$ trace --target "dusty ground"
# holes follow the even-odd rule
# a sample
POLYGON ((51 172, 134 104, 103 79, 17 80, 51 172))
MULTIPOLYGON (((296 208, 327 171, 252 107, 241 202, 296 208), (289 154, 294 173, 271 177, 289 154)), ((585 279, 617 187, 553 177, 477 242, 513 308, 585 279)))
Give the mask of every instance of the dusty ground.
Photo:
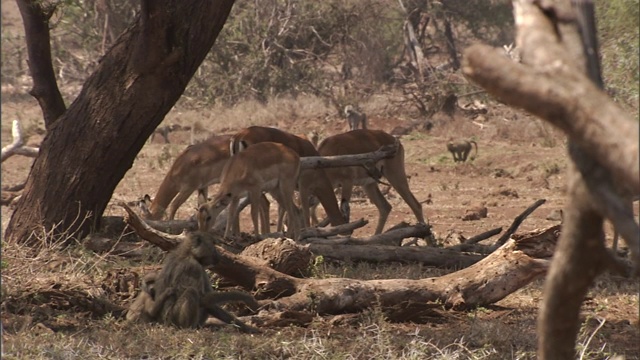
MULTIPOLYGON (((434 118, 435 127, 429 132, 413 132, 401 138, 406 150, 406 170, 410 178, 410 187, 419 201, 432 200, 422 206, 439 242, 446 246, 452 242, 450 235, 455 232, 468 237, 496 227, 508 227, 515 216, 539 199, 547 199, 546 203, 525 220, 519 231, 547 227, 557 222, 545 219, 551 212, 564 207, 564 192, 567 163, 562 139, 556 132, 525 115, 494 104, 484 119, 483 128, 462 117, 451 120, 434 118), (454 164, 445 148, 448 137, 474 138, 479 143, 479 154, 475 160, 464 164, 454 164), (488 217, 476 221, 461 221, 466 209, 482 203, 488 208, 488 217)), ((535 325, 542 284, 540 279, 489 308, 468 312, 444 311, 436 318, 423 324, 386 324, 386 329, 395 335, 416 333, 440 347, 465 339, 464 347, 478 350, 491 345, 498 352, 489 358, 531 358, 535 350, 535 325), (504 354, 505 349, 511 349, 512 354, 504 354)), ((638 284, 614 275, 605 275, 598 282, 584 306, 582 342, 595 333, 587 348, 598 350, 592 358, 601 358, 607 354, 623 354, 628 359, 638 358, 638 284)), ((160 136, 145 146, 113 195, 112 204, 119 200, 134 201, 146 193, 153 195, 176 155, 186 147, 192 136, 189 132, 170 133, 171 144, 165 144, 160 136)), ((346 125, 340 118, 322 113, 320 117, 312 111, 288 118, 284 115, 275 121, 269 117, 247 118, 238 127, 229 121, 235 113, 218 116, 213 111, 184 109, 171 111, 165 123, 196 124, 217 133, 232 132, 250 123, 277 126, 296 133, 305 133, 315 128, 325 137, 345 130, 346 125)), ((36 325, 25 325, 22 331, 16 328, 23 317, 5 313, 2 320, 8 324, 2 337, 16 354, 26 353, 18 344, 25 328, 33 330, 41 326, 57 334, 89 333, 92 340, 101 331, 109 331, 111 325, 79 315, 73 324, 42 320, 36 325)), ((405 265, 368 265, 330 262, 322 269, 324 276, 340 276, 370 278, 394 278, 436 276, 440 271, 405 265)), ((2 141, 5 145, 11 140, 9 119, 18 118, 31 125, 39 115, 35 102, 26 98, 2 102, 2 141)), ((362 327, 328 325, 328 319, 320 319, 313 327, 314 334, 340 349, 344 346, 336 339, 337 333, 346 338, 361 335, 362 327)), ((31 160, 23 157, 14 157, 2 164, 2 181, 4 186, 19 183, 27 177, 31 160)), ((356 236, 371 235, 378 215, 376 208, 362 197, 356 197, 352 206, 352 218, 362 217, 370 221, 369 225, 357 231, 356 236)), ((391 191, 388 198, 393 206, 386 228, 401 221, 416 222, 411 211, 395 192, 391 191)), ((369 127, 389 131, 398 125, 406 125, 409 120, 398 117, 371 115, 369 127)), ((276 343, 290 337, 307 339, 310 329, 292 328, 283 332, 277 329, 267 330, 266 336, 276 343)), ((178 211, 178 218, 186 218, 194 214, 195 200, 194 196, 178 211)), ((8 208, 2 207, 3 232, 11 213, 8 208)), ((123 211, 111 205, 106 212, 110 215, 121 215, 123 211)), ((241 227, 245 230, 252 229, 245 213, 241 227)), ((139 352, 128 350, 121 357, 138 356, 139 352)), ((29 142, 36 145, 40 140, 39 135, 32 135, 29 142)), ((135 336, 120 328, 117 336, 135 336)), ((209 134, 204 132, 196 135, 201 138, 209 134)), ((608 227, 608 242, 612 235, 608 227)), ((133 260, 133 266, 142 264, 133 260)), ((272 206, 272 219, 276 218, 272 206)))

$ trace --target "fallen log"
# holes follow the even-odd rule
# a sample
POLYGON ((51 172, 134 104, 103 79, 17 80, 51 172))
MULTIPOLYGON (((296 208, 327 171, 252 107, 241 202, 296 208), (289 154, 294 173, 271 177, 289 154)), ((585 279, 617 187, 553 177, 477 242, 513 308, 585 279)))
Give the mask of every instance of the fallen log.
MULTIPOLYGON (((212 267, 216 273, 248 290, 257 290, 257 297, 278 299, 271 304, 271 308, 278 310, 311 311, 321 314, 330 314, 359 311, 377 305, 384 307, 394 306, 406 302, 437 302, 447 307, 464 308, 488 305, 498 301, 546 273, 561 227, 557 225, 550 228, 521 235, 511 239, 490 255, 467 268, 439 277, 416 280, 398 279, 376 280, 361 280, 341 278, 325 279, 302 279, 283 274, 261 264, 262 260, 240 255, 235 255, 219 247, 220 262, 212 267)), ((165 239, 160 241, 152 236, 147 240, 165 246, 172 243, 176 244, 175 240, 165 239)))
POLYGON ((357 261, 380 262, 400 262, 402 263, 413 262, 421 263, 426 266, 431 266, 441 268, 464 268, 472 265, 480 260, 485 256, 477 254, 462 253, 458 251, 439 248, 419 246, 404 247, 379 245, 357 245, 335 244, 324 244, 310 243, 309 248, 314 255, 321 255, 328 258, 345 261, 348 260, 357 261))

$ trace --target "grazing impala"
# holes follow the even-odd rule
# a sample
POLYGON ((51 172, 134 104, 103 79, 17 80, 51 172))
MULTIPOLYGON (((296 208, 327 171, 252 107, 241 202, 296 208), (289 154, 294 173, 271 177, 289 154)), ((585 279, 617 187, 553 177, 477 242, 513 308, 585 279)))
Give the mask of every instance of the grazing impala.
MULTIPOLYGON (((332 225, 340 225, 346 222, 338 207, 335 195, 328 177, 324 169, 307 169, 300 172, 299 187, 304 227, 309 227, 310 223, 309 202, 310 195, 316 196, 324 208, 332 225)), ((238 132, 232 139, 230 144, 231 154, 236 154, 249 147, 255 144, 268 141, 275 142, 283 144, 292 149, 301 157, 314 156, 319 156, 319 153, 311 142, 298 136, 274 128, 257 126, 252 126, 238 132)))
POLYGON ((269 192, 285 210, 289 218, 289 236, 294 239, 298 239, 300 228, 299 211, 296 207, 293 200, 294 192, 300 169, 300 156, 290 148, 279 143, 269 142, 264 142, 250 146, 245 150, 232 156, 223 171, 222 180, 217 195, 209 202, 200 207, 198 213, 198 223, 200 231, 208 231, 218 215, 224 208, 229 207, 225 236, 230 236, 232 225, 238 215, 237 210, 239 198, 247 192, 251 206, 251 216, 256 234, 269 232, 269 222, 258 225, 260 214, 263 210, 260 205, 262 192, 269 192))
MULTIPOLYGON (((381 233, 392 207, 379 190, 376 180, 372 176, 371 172, 360 166, 327 168, 326 172, 334 188, 341 187, 342 191, 341 207, 348 219, 348 206, 354 185, 362 186, 370 201, 378 208, 379 218, 375 233, 381 233)), ((353 155, 376 151, 384 145, 392 144, 397 140, 391 135, 379 130, 358 129, 326 138, 319 144, 318 151, 321 156, 353 155)), ((404 166, 404 148, 399 142, 397 151, 394 157, 380 160, 376 165, 377 170, 383 175, 409 206, 420 224, 425 222, 421 205, 410 191, 404 166)))
MULTIPOLYGON (((168 220, 173 220, 178 209, 189 197, 194 191, 198 190, 198 207, 208 201, 208 186, 220 183, 223 169, 229 159, 229 143, 231 135, 213 136, 202 142, 187 147, 175 160, 152 200, 147 193, 139 204, 144 218, 151 220, 158 220, 162 219, 168 206, 168 220)), ((261 206, 266 209, 263 213, 263 222, 268 222, 268 200, 263 196, 261 206)), ((239 231, 239 224, 235 223, 233 229, 239 231)))
POLYGON ((208 185, 219 183, 222 170, 229 158, 229 147, 230 135, 212 136, 203 142, 188 146, 176 159, 161 184, 152 201, 147 194, 141 203, 142 212, 144 217, 150 220, 159 220, 163 217, 168 209, 168 219, 173 220, 178 209, 189 197, 194 191, 199 190, 198 205, 207 201, 208 185))

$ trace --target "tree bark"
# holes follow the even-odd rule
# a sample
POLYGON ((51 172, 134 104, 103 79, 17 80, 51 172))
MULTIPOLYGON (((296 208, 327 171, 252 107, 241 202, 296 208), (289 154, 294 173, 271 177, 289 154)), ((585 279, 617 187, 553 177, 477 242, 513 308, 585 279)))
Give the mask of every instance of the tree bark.
POLYGON ((29 93, 39 102, 42 112, 47 131, 65 111, 66 107, 56 81, 52 61, 50 41, 49 20, 53 14, 57 5, 50 5, 45 8, 44 2, 33 0, 16 0, 22 17, 25 30, 25 36, 28 54, 28 65, 33 81, 33 86, 29 93))
POLYGON ((158 0, 142 2, 141 14, 134 24, 118 38, 113 46, 102 59, 94 73, 87 79, 79 96, 50 128, 40 148, 40 154, 34 163, 23 195, 8 225, 5 235, 7 241, 36 245, 46 238, 63 236, 68 240, 81 237, 96 226, 115 188, 130 167, 146 140, 182 94, 189 81, 209 51, 223 26, 234 2, 233 0, 197 1, 158 0))
POLYGON ((514 0, 514 10, 518 32, 517 45, 522 51, 524 65, 516 64, 496 51, 483 46, 472 46, 466 53, 463 69, 466 75, 508 104, 522 108, 557 126, 566 133, 569 139, 569 152, 572 162, 569 172, 568 206, 565 210, 564 229, 545 284, 545 293, 538 321, 538 354, 541 359, 573 359, 579 324, 580 307, 595 277, 609 265, 617 263, 604 246, 603 217, 608 217, 625 236, 637 268, 639 262, 640 232, 629 208, 629 196, 640 193, 639 124, 620 109, 598 86, 597 48, 592 3, 588 1, 574 1, 575 7, 567 0, 536 2, 514 0), (584 75, 585 69, 589 69, 590 78, 584 75))

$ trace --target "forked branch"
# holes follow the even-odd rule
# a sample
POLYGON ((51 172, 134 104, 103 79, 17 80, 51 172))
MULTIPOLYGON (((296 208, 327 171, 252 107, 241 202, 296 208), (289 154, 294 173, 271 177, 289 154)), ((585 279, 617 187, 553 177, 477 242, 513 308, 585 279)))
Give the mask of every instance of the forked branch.
POLYGON ((9 145, 2 148, 0 157, 1 161, 0 162, 3 162, 10 157, 14 155, 21 155, 29 157, 36 157, 39 152, 39 148, 26 146, 25 147, 24 142, 23 135, 21 126, 18 120, 13 120, 12 128, 12 132, 13 142, 9 145))

